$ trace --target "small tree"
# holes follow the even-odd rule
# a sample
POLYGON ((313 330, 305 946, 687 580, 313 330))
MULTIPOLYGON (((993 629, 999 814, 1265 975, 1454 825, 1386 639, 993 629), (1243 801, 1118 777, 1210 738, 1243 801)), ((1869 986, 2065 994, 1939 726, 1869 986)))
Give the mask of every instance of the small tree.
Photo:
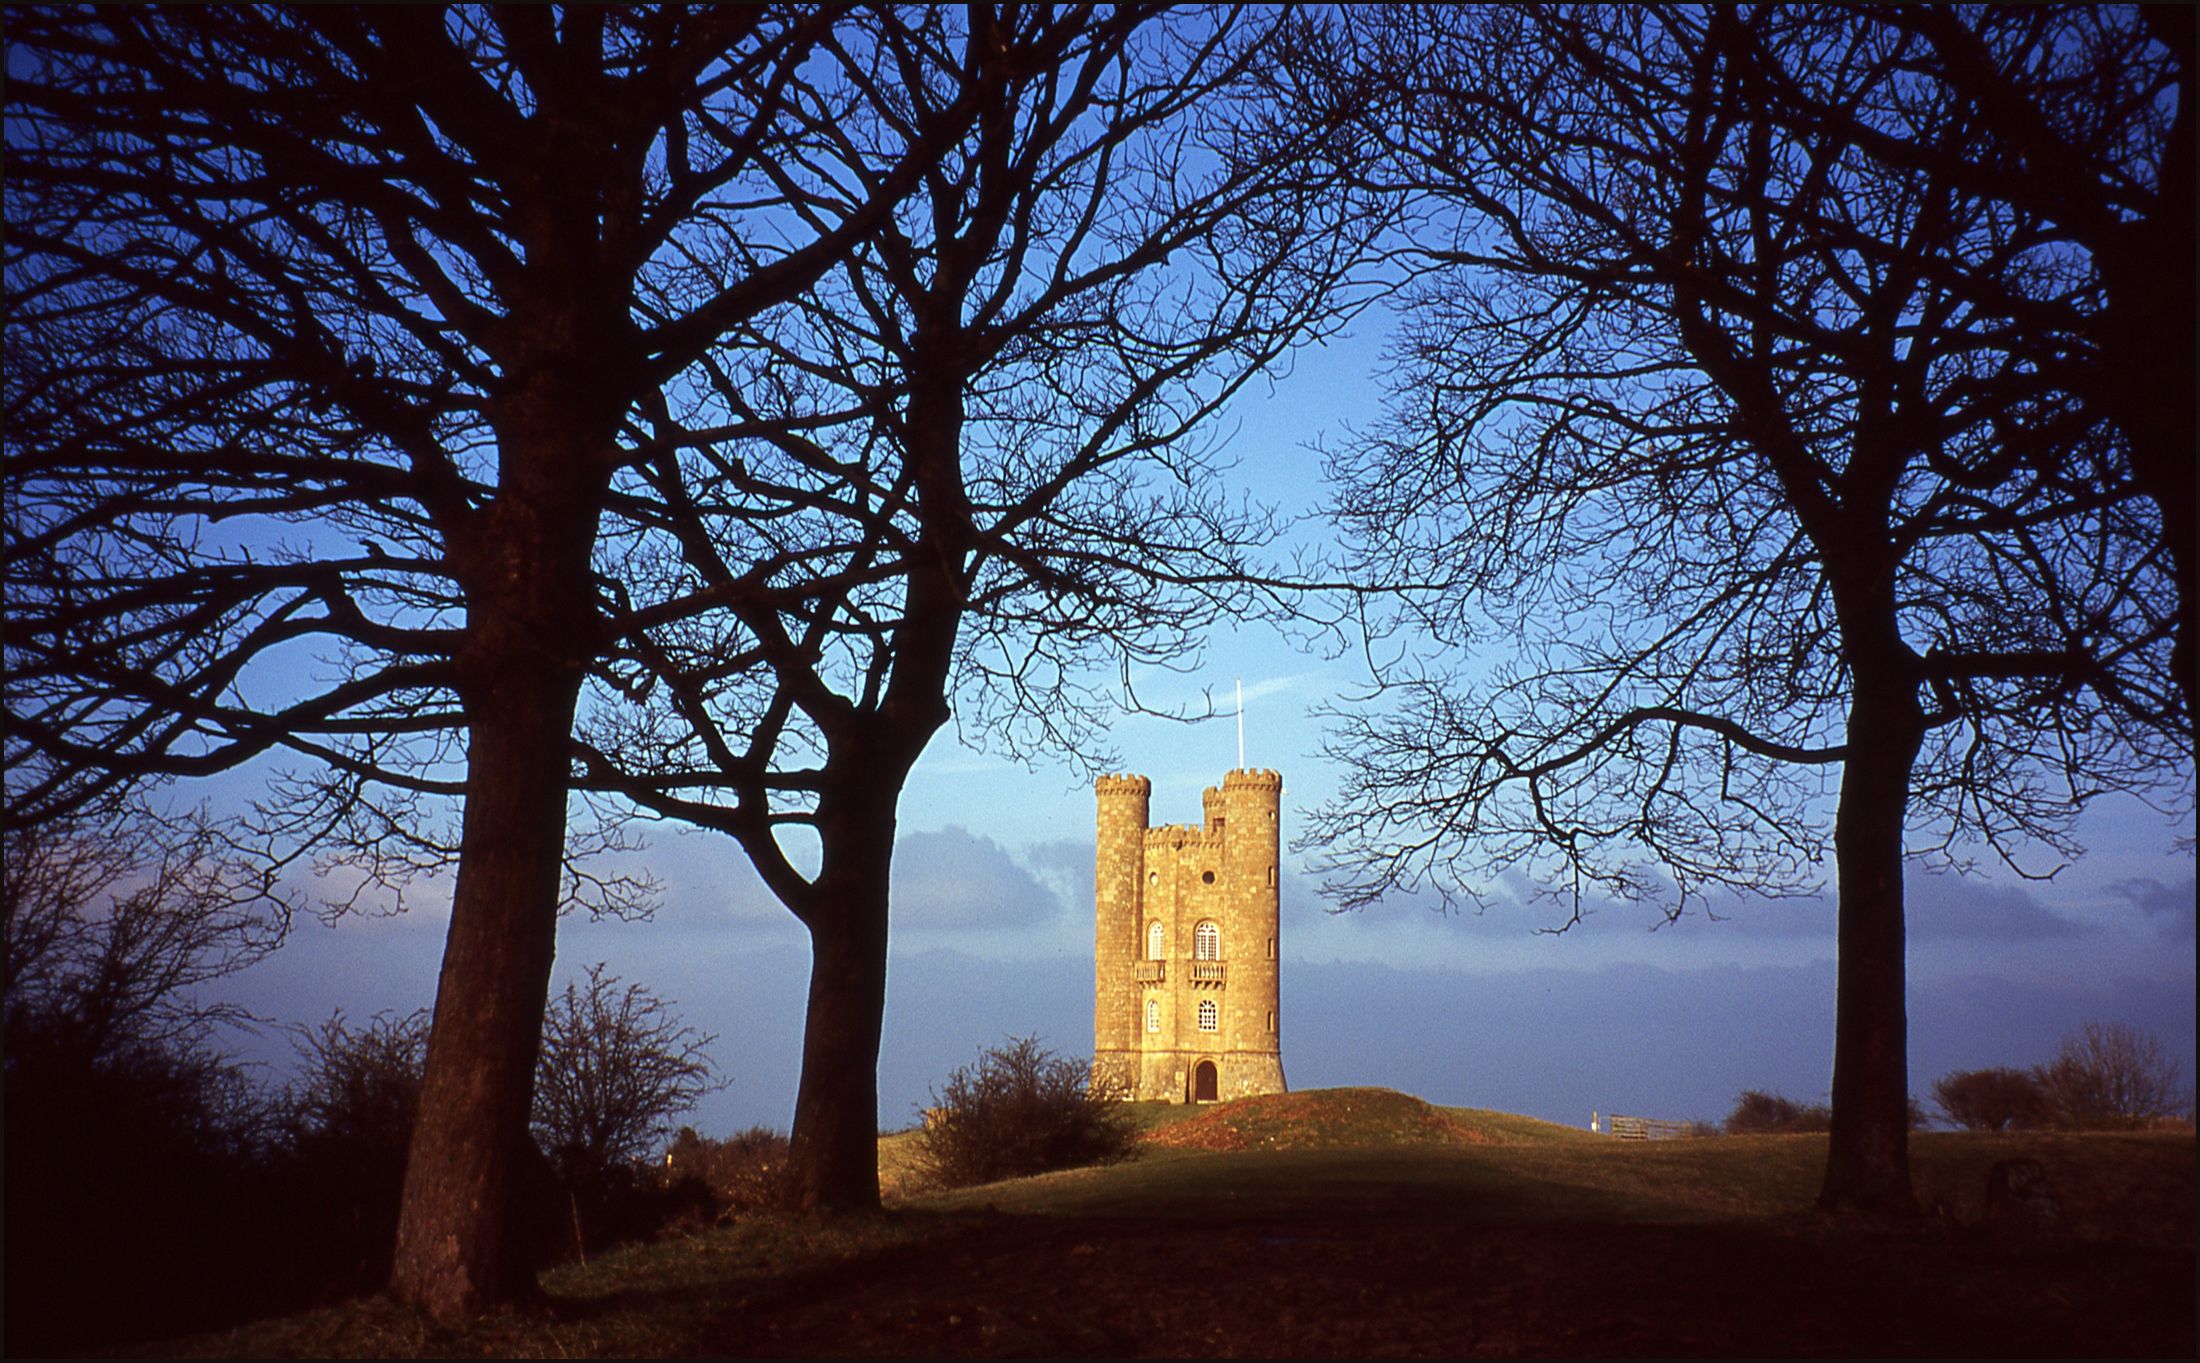
POLYGON ((2004 1067, 1984 1069, 1952 1072, 1935 1081, 1932 1088, 1936 1104, 1947 1121, 1963 1129, 1995 1131, 2025 1129, 2041 1125, 2048 1113, 2048 1100, 2034 1072, 2004 1067))
POLYGON ((1804 1105, 1781 1094, 1754 1090, 1744 1090, 1739 1096, 1735 1107, 1725 1120, 1724 1127, 1728 1134, 1808 1133, 1829 1131, 1831 1126, 1831 1110, 1824 1105, 1804 1105))
POLYGON ((2045 1098, 2050 1119, 2057 1125, 2081 1128, 2130 1125, 2191 1112, 2191 1093, 2183 1087, 2179 1067, 2163 1053, 2157 1038, 2124 1024, 2092 1022, 2064 1039, 2056 1057, 2033 1072, 2045 1098))
POLYGON ((703 1097, 723 1086, 708 1053, 717 1038, 682 1024, 665 1001, 640 984, 624 984, 600 962, 553 999, 545 1019, 532 1126, 539 1142, 568 1183, 601 1184, 617 1166, 640 1159, 665 1139, 672 1118, 693 1109, 703 1097))
POLYGON ((1131 1130, 1113 1094, 1091 1082, 1089 1064, 1055 1055, 1034 1037, 1021 1037, 984 1051, 975 1065, 956 1068, 942 1092, 935 1092, 920 1139, 925 1160, 941 1183, 959 1186, 1123 1159, 1131 1152, 1131 1130))

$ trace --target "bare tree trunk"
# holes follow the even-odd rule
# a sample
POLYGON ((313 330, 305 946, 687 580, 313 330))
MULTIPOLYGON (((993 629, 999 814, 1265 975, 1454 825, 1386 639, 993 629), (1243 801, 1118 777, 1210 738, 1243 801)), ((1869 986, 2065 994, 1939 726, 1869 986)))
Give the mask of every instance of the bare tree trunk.
POLYGON ((392 1276, 392 1291, 440 1320, 456 1319, 532 1290, 532 1265, 515 1232, 513 1209, 552 962, 565 824, 568 747, 577 686, 542 684, 508 688, 477 712, 470 727, 469 770, 461 855, 419 1109, 409 1153, 392 1276))
POLYGON ((2175 58, 2181 79, 2177 103, 2161 164, 2157 211, 2122 231, 2118 248, 2098 253, 2097 262, 2109 294, 2104 331, 2104 377, 2113 390, 2117 419, 2129 438, 2136 482, 2159 507, 2177 593, 2172 669, 2191 725, 2200 715, 2194 707, 2196 640, 2195 587, 2200 570, 2200 546, 2196 546, 2196 414, 2189 392, 2196 356, 2194 301, 2196 287, 2195 112, 2191 70, 2195 25, 2191 10, 2178 6, 2147 6, 2144 21, 2175 58))
MULTIPOLYGON (((2190 386, 2194 361, 2195 242, 2189 203, 2193 190, 2189 166, 2181 178, 2186 205, 2179 219, 2131 231, 2129 259, 2102 264, 2112 292, 2104 338, 2104 382, 2111 393, 2118 422, 2128 437, 2135 484, 2159 507, 2164 547, 2176 587, 2172 671, 2190 724, 2194 720, 2196 556, 2196 431, 2194 403, 2174 396, 2190 386)), ((2193 153, 2188 112, 2182 152, 2188 163, 2193 153)))
POLYGON ((1850 650, 1855 679, 1835 834, 1838 877, 1837 1009, 1832 1093, 1832 1126, 1819 1207, 1901 1217, 1916 1212, 1909 1170, 1905 926, 1903 890, 1904 830, 1911 772, 1925 732, 1914 683, 1898 666, 1856 664, 1858 649, 1850 650))
POLYGON ((895 825, 890 797, 882 810, 869 813, 870 830, 847 829, 826 838, 825 862, 815 883, 815 910, 806 916, 812 939, 813 964, 808 994, 802 1065, 789 1157, 797 1204, 806 1209, 858 1211, 878 1208, 880 1201, 877 1165, 878 1095, 877 1072, 885 998, 888 934, 888 878, 895 825))
POLYGON ((532 382, 506 396, 498 425, 503 474, 498 497, 450 536, 454 572, 465 582, 470 604, 465 640, 453 656, 468 725, 467 780, 459 863, 420 1100, 408 1161, 390 1286, 397 1296, 448 1322, 533 1291, 532 1262, 518 1238, 515 1195, 524 1156, 532 1154, 529 1118, 555 944, 564 854, 572 731, 581 681, 598 629, 589 570, 607 467, 600 415, 611 406, 580 365, 541 367, 532 382))

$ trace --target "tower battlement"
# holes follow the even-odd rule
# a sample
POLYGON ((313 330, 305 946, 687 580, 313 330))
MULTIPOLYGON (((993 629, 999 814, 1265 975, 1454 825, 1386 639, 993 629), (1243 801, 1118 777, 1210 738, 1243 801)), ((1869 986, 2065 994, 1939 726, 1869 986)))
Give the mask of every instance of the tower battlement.
POLYGON ((1202 793, 1202 824, 1147 824, 1151 780, 1127 773, 1097 779, 1094 1080, 1129 1098, 1201 1101, 1286 1091, 1280 1053, 1278 900, 1280 772, 1241 768, 1202 793))
POLYGON ((1145 844, 1150 847, 1162 847, 1207 846, 1219 849, 1223 846, 1224 833, 1207 828, 1189 825, 1174 824, 1151 827, 1145 830, 1145 844))

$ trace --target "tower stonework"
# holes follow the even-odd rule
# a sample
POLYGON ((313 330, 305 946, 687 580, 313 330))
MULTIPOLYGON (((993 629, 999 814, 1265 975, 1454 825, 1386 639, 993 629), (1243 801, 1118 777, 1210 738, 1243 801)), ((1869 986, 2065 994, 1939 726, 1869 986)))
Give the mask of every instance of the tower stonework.
POLYGON ((1094 1078, 1130 1098, 1199 1101, 1287 1091, 1280 1056, 1279 938, 1280 774, 1270 770, 1233 770, 1204 794, 1202 824, 1148 827, 1151 782, 1143 776, 1103 776, 1096 783, 1097 818, 1094 1078))

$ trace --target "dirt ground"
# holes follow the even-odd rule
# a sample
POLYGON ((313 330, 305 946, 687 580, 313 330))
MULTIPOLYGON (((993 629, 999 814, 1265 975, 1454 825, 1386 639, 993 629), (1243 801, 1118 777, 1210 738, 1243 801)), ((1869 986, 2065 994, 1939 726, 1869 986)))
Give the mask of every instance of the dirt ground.
POLYGON ((699 1352, 738 1356, 1106 1357, 1111 1356, 2194 1356, 2194 1261, 2190 1250, 2094 1245, 1988 1227, 1929 1222, 1904 1232, 1829 1225, 1817 1217, 1718 1225, 1494 1225, 1422 1193, 1389 1201, 1377 1194, 1346 1214, 1280 1219, 1256 1207, 1205 1210, 1198 1218, 931 1213, 940 1222, 922 1243, 777 1283, 772 1299, 742 1301, 699 1352))

